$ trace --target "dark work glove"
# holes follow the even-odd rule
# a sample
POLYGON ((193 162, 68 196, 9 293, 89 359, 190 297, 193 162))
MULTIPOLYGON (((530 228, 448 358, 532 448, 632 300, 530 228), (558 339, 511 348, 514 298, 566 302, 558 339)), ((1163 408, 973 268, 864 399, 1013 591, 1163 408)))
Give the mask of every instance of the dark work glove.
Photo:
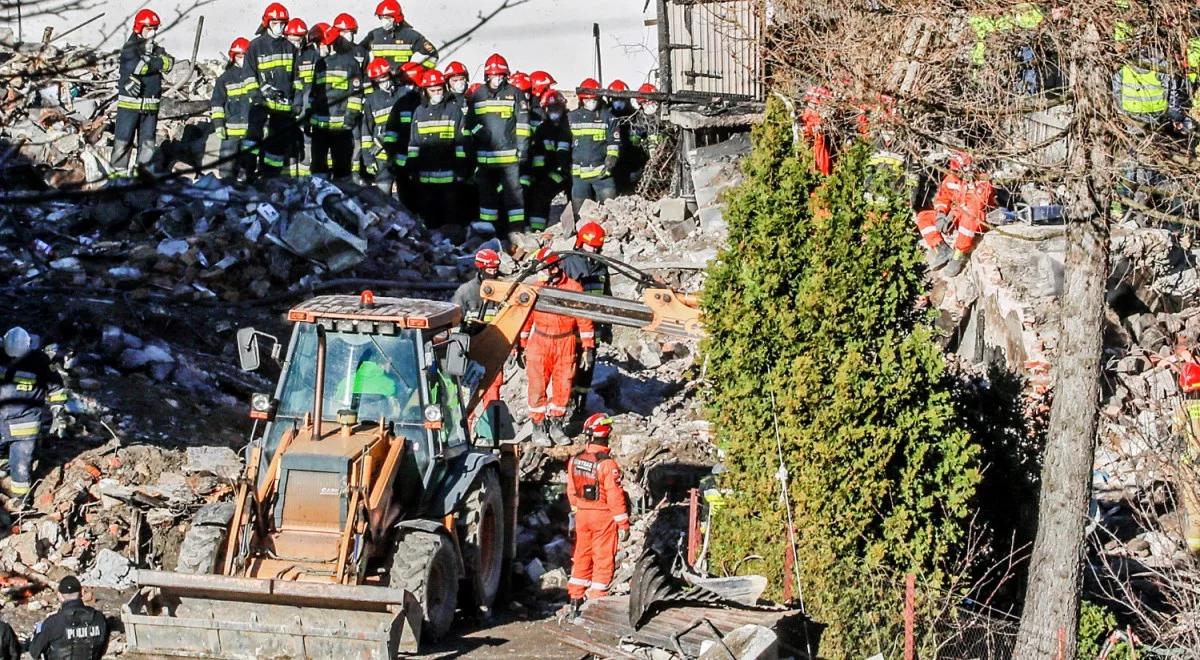
POLYGON ((630 536, 630 531, 628 527, 624 527, 619 529, 618 534, 618 538, 619 542, 627 542, 630 536))
POLYGON ((136 97, 140 97, 143 87, 141 81, 135 76, 131 76, 125 86, 125 93, 130 96, 136 97))
POLYGON ((616 165, 618 160, 616 156, 610 156, 605 157, 604 166, 607 171, 612 172, 616 165))
POLYGON ((526 361, 524 351, 523 349, 518 349, 516 355, 516 362, 518 366, 522 369, 526 369, 526 361))

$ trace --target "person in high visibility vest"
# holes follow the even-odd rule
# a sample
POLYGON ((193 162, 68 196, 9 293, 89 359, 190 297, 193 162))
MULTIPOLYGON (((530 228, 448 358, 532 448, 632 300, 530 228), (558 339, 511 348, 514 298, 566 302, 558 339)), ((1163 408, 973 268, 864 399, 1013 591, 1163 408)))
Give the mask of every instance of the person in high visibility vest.
POLYGON ((613 419, 601 411, 588 417, 583 428, 588 440, 584 450, 570 459, 567 466, 567 495, 575 521, 575 539, 571 575, 568 581, 571 613, 577 616, 586 600, 607 596, 615 569, 615 558, 619 542, 628 540, 630 526, 626 494, 623 488, 621 468, 609 453, 609 441, 613 427, 613 419))
POLYGON ((1153 58, 1144 58, 1138 61, 1126 62, 1112 77, 1112 89, 1122 111, 1131 118, 1142 123, 1157 124, 1179 113, 1171 111, 1172 82, 1159 61, 1153 58))

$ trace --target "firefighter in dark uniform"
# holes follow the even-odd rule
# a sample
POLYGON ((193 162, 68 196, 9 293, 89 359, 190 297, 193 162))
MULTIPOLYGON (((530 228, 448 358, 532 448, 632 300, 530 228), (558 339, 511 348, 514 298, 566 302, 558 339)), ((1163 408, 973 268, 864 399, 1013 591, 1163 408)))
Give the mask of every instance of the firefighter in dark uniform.
POLYGON ((361 147, 367 175, 373 178, 375 184, 382 192, 391 195, 396 179, 392 163, 399 138, 398 134, 389 127, 389 119, 395 105, 406 92, 404 87, 397 85, 390 64, 383 58, 376 58, 368 66, 366 74, 370 82, 365 95, 361 134, 361 147))
MULTIPOLYGON (((631 149, 630 160, 630 184, 635 188, 640 184, 646 164, 665 138, 664 124, 659 115, 659 101, 638 96, 638 111, 631 121, 629 141, 631 149)), ((657 87, 650 83, 644 83, 637 92, 645 94, 658 93, 657 87)))
MULTIPOLYGON (((608 99, 608 108, 613 117, 617 127, 619 146, 619 155, 616 165, 611 170, 616 189, 619 194, 627 194, 632 192, 632 173, 635 167, 635 155, 632 146, 632 127, 637 114, 637 110, 628 98, 612 97, 608 99)), ((629 86, 622 80, 613 80, 609 85, 608 90, 616 92, 629 92, 629 86)))
POLYGON ((157 122, 163 84, 163 74, 170 71, 174 60, 154 41, 161 21, 158 15, 149 9, 141 9, 135 16, 132 33, 121 49, 118 87, 117 112, 114 130, 114 140, 110 160, 110 179, 122 179, 131 176, 129 164, 131 154, 136 138, 138 166, 150 166, 155 153, 157 122))
POLYGON ((542 119, 533 132, 530 148, 532 181, 528 191, 527 208, 531 231, 542 231, 546 229, 553 199, 560 192, 564 191, 571 172, 571 133, 566 117, 566 102, 562 94, 554 90, 547 90, 540 98, 542 119))
POLYGON ((411 180, 413 171, 408 162, 411 140, 411 127, 414 115, 424 99, 420 83, 429 71, 417 63, 410 62, 401 66, 398 74, 400 85, 396 99, 386 120, 386 132, 396 137, 389 153, 400 199, 408 208, 421 212, 416 208, 419 200, 411 180))
POLYGON ((54 413, 68 400, 61 379, 51 368, 49 357, 42 350, 36 350, 36 339, 21 327, 13 327, 6 332, 3 339, 4 349, 3 360, 0 364, 0 444, 7 444, 13 495, 22 496, 29 493, 35 446, 42 429, 43 409, 48 402, 54 413))
POLYGON ((388 61, 394 73, 404 64, 411 61, 420 64, 427 69, 436 68, 439 56, 437 50, 432 42, 406 22, 401 6, 397 0, 383 0, 377 5, 376 15, 380 20, 380 26, 370 31, 361 43, 369 52, 372 59, 382 58, 388 61))
MULTIPOLYGON (((285 38, 297 49, 293 87, 293 114, 297 117, 303 117, 307 110, 306 103, 308 99, 314 78, 316 64, 320 57, 318 42, 327 24, 319 23, 310 29, 302 19, 292 17, 285 28, 285 38)), ((291 144, 291 161, 289 167, 289 174, 294 177, 306 177, 311 175, 311 158, 312 152, 311 131, 301 130, 293 138, 291 144)))
POLYGON ((354 128, 359 125, 363 106, 361 73, 349 41, 342 37, 339 28, 330 27, 325 30, 321 41, 323 56, 316 65, 313 85, 307 106, 311 108, 310 122, 313 134, 312 170, 314 174, 323 174, 338 180, 348 180, 352 175, 354 148, 354 128))
POLYGON ((297 48, 285 38, 284 32, 289 19, 288 11, 282 4, 274 2, 265 9, 262 20, 263 32, 252 41, 246 55, 246 65, 255 74, 266 111, 264 138, 261 148, 261 174, 266 177, 279 176, 295 156, 297 140, 296 119, 299 109, 294 102, 297 48))
POLYGON ((49 660, 97 660, 103 657, 107 649, 109 634, 108 626, 103 613, 82 603, 82 586, 75 576, 67 576, 61 580, 58 589, 59 597, 62 604, 61 609, 38 625, 29 647, 29 653, 34 659, 42 658, 49 660))
MULTIPOLYGON (((607 265, 595 260, 576 255, 568 255, 564 260, 563 268, 569 277, 579 282, 584 292, 590 295, 612 296, 609 270, 607 265)), ((587 395, 591 388, 594 376, 596 356, 596 348, 591 348, 582 352, 572 387, 572 398, 575 415, 585 411, 587 395)), ((602 226, 595 222, 587 222, 578 229, 574 247, 576 251, 598 253, 602 250, 606 237, 606 233, 602 226)), ((612 343, 612 329, 610 324, 595 323, 595 343, 612 343)))
MULTIPOLYGON (((452 302, 461 308, 464 331, 473 335, 483 330, 493 320, 498 309, 498 304, 484 300, 481 293, 483 279, 498 279, 501 258, 498 252, 489 248, 482 248, 475 254, 476 276, 458 287, 452 297, 452 302)), ((474 429, 477 411, 484 411, 493 403, 500 401, 502 387, 504 383, 504 370, 500 369, 491 383, 484 392, 477 407, 471 412, 467 427, 474 429)))
POLYGON ((523 188, 520 184, 520 163, 527 154, 530 132, 526 106, 519 91, 506 81, 510 71, 507 61, 498 54, 492 54, 485 63, 486 83, 468 94, 466 125, 474 143, 477 167, 476 176, 479 198, 479 220, 497 225, 499 235, 506 236, 511 232, 524 232, 526 224, 523 188))
POLYGON ((416 182, 414 194, 416 208, 427 226, 434 227, 450 224, 462 224, 460 206, 457 202, 457 183, 464 179, 470 166, 466 153, 464 119, 459 105, 451 101, 446 91, 443 75, 435 69, 426 72, 421 80, 426 99, 413 113, 407 145, 408 162, 416 182))
MULTIPOLYGON (((617 163, 620 152, 618 128, 614 117, 599 99, 600 83, 594 79, 588 78, 580 84, 578 94, 580 106, 569 113, 568 119, 572 134, 572 178, 571 201, 576 221, 583 202, 590 198, 601 204, 616 195, 612 172, 617 163)), ((576 229, 572 227, 564 227, 564 235, 569 235, 576 229)))
POLYGON ((219 164, 218 171, 222 180, 233 183, 243 174, 247 181, 253 178, 256 167, 258 136, 251 134, 251 111, 255 106, 254 99, 258 91, 257 79, 244 65, 244 57, 250 42, 244 38, 237 38, 232 43, 228 52, 230 62, 226 69, 216 80, 210 106, 210 115, 214 129, 220 138, 219 164))

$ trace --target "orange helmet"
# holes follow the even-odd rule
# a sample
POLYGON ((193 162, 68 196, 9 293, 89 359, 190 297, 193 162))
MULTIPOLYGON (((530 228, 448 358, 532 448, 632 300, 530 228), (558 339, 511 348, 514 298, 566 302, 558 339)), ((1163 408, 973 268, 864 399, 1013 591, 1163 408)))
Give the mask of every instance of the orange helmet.
POLYGON ((556 90, 550 89, 542 94, 540 98, 540 107, 547 108, 554 106, 565 107, 566 101, 562 94, 556 90))
POLYGON ((308 34, 308 40, 312 43, 321 43, 325 31, 330 27, 328 23, 320 22, 313 25, 308 34))
POLYGON ((262 25, 266 26, 269 23, 275 21, 288 21, 290 17, 287 8, 279 2, 273 2, 265 8, 262 18, 262 25))
POLYGON ((248 50, 250 43, 248 39, 240 37, 232 42, 229 48, 228 53, 230 60, 234 59, 236 55, 244 55, 248 50))
POLYGON ((323 31, 321 36, 320 43, 325 46, 332 46, 341 36, 341 30, 335 26, 327 26, 323 31))
MULTIPOLYGON (((650 83, 645 83, 639 87, 638 92, 643 94, 647 94, 658 93, 658 90, 656 86, 650 83)), ((636 100, 640 103, 646 102, 646 97, 638 97, 636 100)))
POLYGON ((602 248, 605 242, 606 232, 599 223, 593 221, 585 224, 579 229, 576 238, 575 246, 577 250, 584 245, 598 249, 602 248))
POLYGON ((303 37, 308 34, 308 27, 302 19, 298 18, 293 18, 287 22, 284 32, 285 35, 303 37))
POLYGON ((520 91, 525 92, 530 92, 532 88, 532 84, 529 76, 522 72, 515 72, 509 76, 509 82, 520 91))
POLYGON ((358 24, 355 18, 347 13, 344 12, 337 15, 334 20, 333 26, 344 32, 358 32, 358 24))
POLYGON ((140 35, 143 29, 147 27, 159 28, 161 22, 159 16, 153 11, 149 9, 141 9, 136 14, 133 21, 132 29, 134 33, 140 35))
POLYGON ((954 152, 951 156, 949 162, 949 169, 952 171, 962 171, 973 166, 973 160, 971 156, 964 152, 954 152))
POLYGON ((537 97, 542 97, 551 86, 558 82, 546 71, 538 70, 531 73, 529 77, 531 82, 533 95, 537 97))
POLYGON ((1188 362, 1183 365, 1179 377, 1179 384, 1182 391, 1186 393, 1200 391, 1200 364, 1193 362, 1188 362))
POLYGON ((508 63, 506 59, 497 52, 487 58, 484 69, 485 75, 507 75, 510 71, 508 63))
POLYGON ((608 439, 613 429, 613 420, 607 413, 594 413, 583 423, 583 430, 589 434, 592 438, 599 439, 608 439))
MULTIPOLYGON (((600 90, 601 86, 599 82, 592 78, 588 78, 580 82, 579 89, 594 90, 600 90)), ((591 99, 596 99, 599 95, 596 93, 579 91, 578 98, 582 100, 591 99)))
POLYGON ((452 61, 445 67, 444 76, 447 78, 456 77, 460 76, 469 78, 469 73, 465 65, 457 61, 452 61))
POLYGON ((376 57, 367 65, 367 75, 370 80, 381 80, 388 77, 391 73, 390 64, 387 59, 380 57, 376 57))
POLYGON ((408 79, 411 83, 417 86, 421 86, 422 79, 427 69, 419 63, 409 61, 400 66, 400 70, 408 79))
POLYGON ((609 91, 624 92, 629 90, 628 85, 623 81, 619 79, 614 79, 616 80, 611 81, 608 87, 609 91))
POLYGON ((404 15, 401 6, 397 0, 383 0, 376 6, 375 15, 378 17, 393 17, 396 23, 402 23, 404 20, 404 15))
POLYGON ((435 69, 430 69, 424 72, 420 80, 420 86, 425 89, 442 86, 445 86, 445 78, 443 74, 435 69))
POLYGON ((562 259, 561 255, 554 252, 548 247, 542 247, 535 253, 534 258, 536 261, 546 266, 550 266, 558 264, 562 259))
POLYGON ((475 265, 477 269, 499 269, 501 262, 501 258, 498 252, 492 249, 485 248, 478 251, 475 256, 475 265))

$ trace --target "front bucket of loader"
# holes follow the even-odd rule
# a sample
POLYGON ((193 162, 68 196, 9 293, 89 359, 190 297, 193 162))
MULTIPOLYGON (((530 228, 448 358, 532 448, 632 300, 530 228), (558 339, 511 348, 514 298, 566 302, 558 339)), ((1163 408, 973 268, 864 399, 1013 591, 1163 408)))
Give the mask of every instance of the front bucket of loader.
POLYGON ((404 590, 364 585, 360 586, 140 570, 138 576, 139 592, 123 606, 122 615, 130 652, 144 654, 226 658, 355 658, 384 660, 402 653, 416 653, 422 617, 421 607, 412 594, 404 590))

